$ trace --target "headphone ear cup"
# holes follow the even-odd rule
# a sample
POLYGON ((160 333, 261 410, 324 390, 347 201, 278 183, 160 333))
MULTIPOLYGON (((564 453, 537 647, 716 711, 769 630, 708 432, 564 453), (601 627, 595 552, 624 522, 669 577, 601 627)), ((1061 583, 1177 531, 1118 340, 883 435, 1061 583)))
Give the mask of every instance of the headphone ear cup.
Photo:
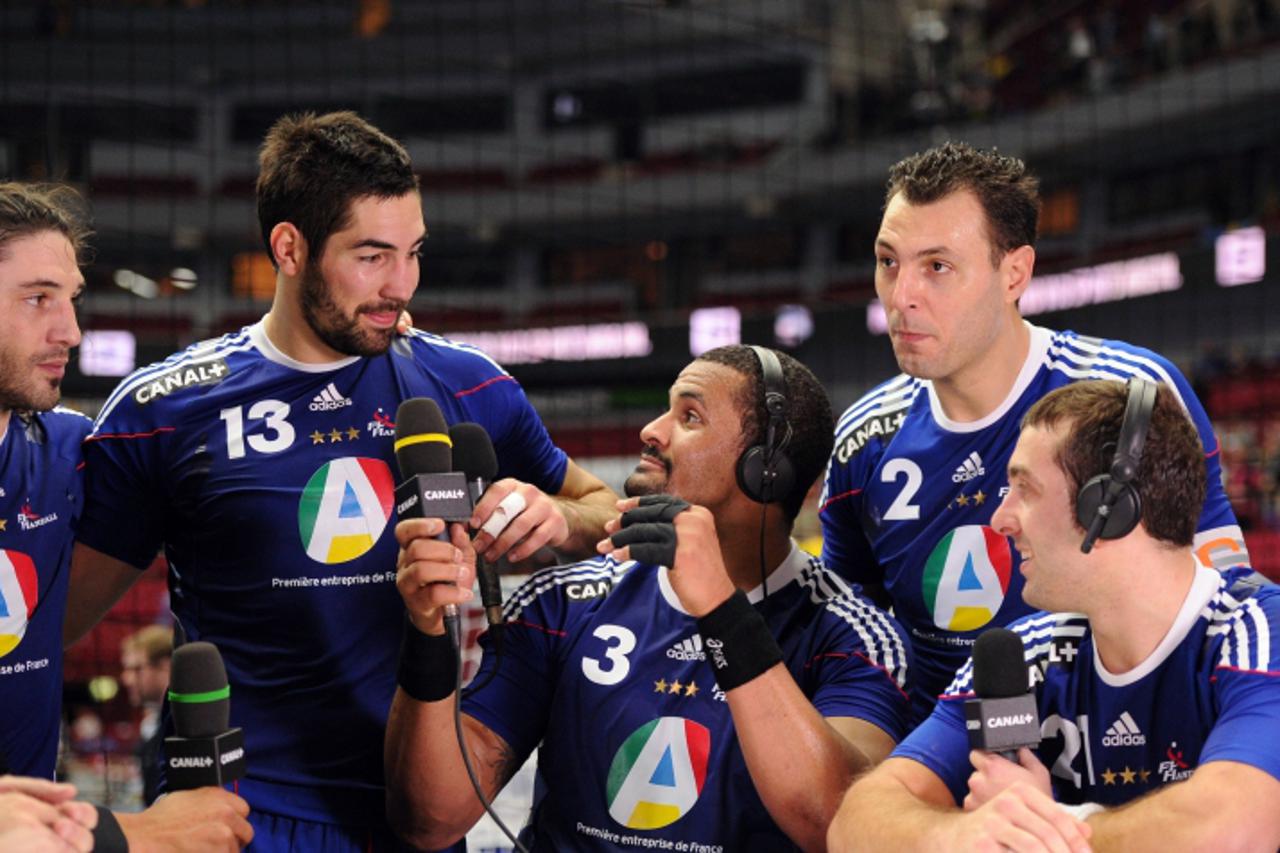
MULTIPOLYGON (((1117 497, 1114 501, 1098 538, 1108 540, 1122 538, 1135 529, 1141 518, 1141 501, 1139 493, 1131 484, 1123 484, 1117 497)), ((1108 490, 1114 480, 1109 474, 1101 474, 1090 479, 1077 495, 1076 508, 1077 520, 1081 527, 1087 530, 1093 522, 1108 490)))
POLYGON ((771 485, 766 489, 765 451, 763 446, 756 445, 746 450, 739 458, 736 468, 738 486, 749 498, 758 503, 774 503, 779 502, 790 493, 795 481, 794 469, 788 456, 779 450, 773 453, 771 485), (769 500, 765 501, 766 490, 769 494, 769 500))
POLYGON ((763 502, 764 452, 762 445, 755 445, 744 451, 738 458, 736 469, 737 482, 742 492, 755 502, 763 502))

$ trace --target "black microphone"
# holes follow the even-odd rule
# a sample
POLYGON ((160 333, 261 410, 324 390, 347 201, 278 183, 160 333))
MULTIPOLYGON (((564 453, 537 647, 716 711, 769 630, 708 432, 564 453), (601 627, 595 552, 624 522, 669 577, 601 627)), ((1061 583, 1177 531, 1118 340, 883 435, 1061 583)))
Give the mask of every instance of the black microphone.
MULTIPOLYGON (((418 397, 403 401, 396 411, 394 448, 398 466, 404 480, 394 491, 398 518, 440 518, 447 522, 467 523, 471 518, 472 504, 464 473, 453 471, 451 441, 443 414, 434 400, 418 397)), ((443 609, 446 630, 456 647, 461 641, 457 606, 450 604, 443 609)), ((443 541, 450 541, 447 527, 437 538, 443 541)))
POLYGON ((965 702, 966 726, 972 748, 996 753, 1017 764, 1017 751, 1024 746, 1035 749, 1041 741, 1040 725, 1035 695, 1030 689, 1023 643, 1018 634, 1005 628, 992 628, 977 637, 972 656, 973 684, 976 697, 965 702))
POLYGON ((215 645, 199 640, 180 646, 172 653, 170 683, 167 695, 176 735, 165 738, 166 787, 170 790, 184 790, 209 786, 219 787, 244 777, 245 765, 242 728, 229 728, 229 685, 222 658, 215 645))
MULTIPOLYGON (((475 423, 462 423, 453 426, 450 431, 453 447, 454 467, 464 472, 473 505, 479 502, 498 471, 498 462, 491 440, 484 428, 475 423)), ((481 601, 485 612, 487 624, 492 628, 502 625, 502 593, 498 572, 477 553, 476 565, 481 601)))

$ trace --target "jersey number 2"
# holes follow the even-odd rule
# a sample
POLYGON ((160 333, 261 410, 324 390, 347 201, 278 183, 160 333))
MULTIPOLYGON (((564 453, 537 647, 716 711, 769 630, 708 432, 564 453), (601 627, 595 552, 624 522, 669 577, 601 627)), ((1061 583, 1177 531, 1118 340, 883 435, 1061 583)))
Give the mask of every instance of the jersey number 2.
POLYGON ((904 477, 906 482, 884 514, 884 519, 892 521, 917 520, 920 516, 920 506, 910 502, 923 483, 922 472, 919 465, 913 461, 905 458, 895 458, 888 461, 883 467, 880 478, 882 483, 893 483, 904 477))

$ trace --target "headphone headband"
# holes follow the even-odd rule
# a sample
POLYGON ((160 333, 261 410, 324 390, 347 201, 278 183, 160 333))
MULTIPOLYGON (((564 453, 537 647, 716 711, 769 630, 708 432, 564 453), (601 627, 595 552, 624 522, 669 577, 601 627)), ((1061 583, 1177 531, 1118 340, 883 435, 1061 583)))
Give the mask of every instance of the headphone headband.
POLYGON ((1140 464, 1157 397, 1157 384, 1132 376, 1127 383, 1126 404, 1114 455, 1107 472, 1094 477, 1080 489, 1076 503, 1077 521, 1087 530, 1081 545, 1082 552, 1089 553, 1097 539, 1118 539, 1130 533, 1142 519, 1141 496, 1137 483, 1140 464))
POLYGON ((788 404, 783 369, 776 353, 766 347, 750 345, 761 367, 763 399, 767 417, 762 443, 748 448, 738 459, 737 478, 742 491, 757 502, 768 503, 779 501, 789 494, 794 481, 794 476, 790 461, 784 452, 793 432, 787 417, 788 404))

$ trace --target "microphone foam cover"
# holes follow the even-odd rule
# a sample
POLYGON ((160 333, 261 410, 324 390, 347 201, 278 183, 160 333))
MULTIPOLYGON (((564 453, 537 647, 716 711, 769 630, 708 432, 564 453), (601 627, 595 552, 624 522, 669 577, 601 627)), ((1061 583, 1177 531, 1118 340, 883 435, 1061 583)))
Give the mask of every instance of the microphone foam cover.
POLYGON ((202 698, 211 694, 224 693, 229 685, 223 660, 216 646, 209 642, 197 641, 182 645, 173 652, 171 663, 170 686, 170 706, 176 734, 180 737, 193 738, 213 737, 226 731, 229 726, 229 698, 225 695, 215 698, 202 698))
POLYGON ((992 628, 981 634, 975 642, 973 653, 973 682, 976 695, 980 698, 1005 698, 1023 695, 1029 692, 1028 668, 1025 662, 1023 641, 1018 634, 1006 628, 992 628))
POLYGON ((449 432, 453 445, 452 449, 454 470, 463 470, 468 481, 480 479, 490 484, 496 477, 498 470, 498 462, 492 442, 486 431, 479 424, 467 422, 454 425, 449 432))
POLYGON ((452 452, 447 441, 448 425, 437 403, 429 398, 417 397, 403 401, 397 409, 395 421, 395 457, 402 477, 406 479, 417 474, 448 472, 452 470, 452 452), (411 440, 420 437, 426 440, 415 441, 411 440))

